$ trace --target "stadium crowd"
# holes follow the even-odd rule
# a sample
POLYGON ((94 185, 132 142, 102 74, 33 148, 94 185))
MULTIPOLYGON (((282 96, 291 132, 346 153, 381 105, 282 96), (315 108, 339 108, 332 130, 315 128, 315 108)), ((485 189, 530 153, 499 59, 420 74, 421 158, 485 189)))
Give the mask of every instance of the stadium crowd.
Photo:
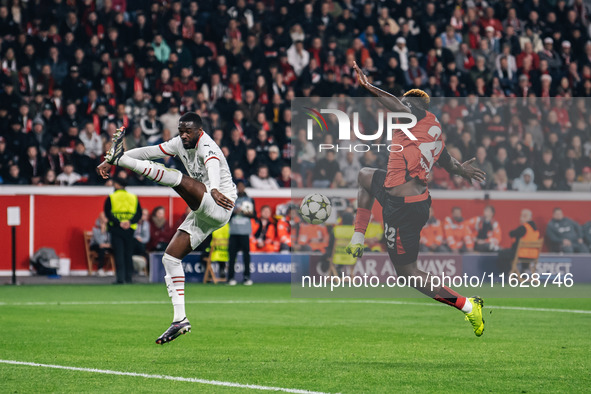
MULTIPOLYGON (((127 148, 159 143, 176 136, 179 115, 191 110, 202 114, 206 129, 223 149, 236 178, 256 188, 271 189, 293 185, 343 187, 354 185, 359 166, 384 166, 385 157, 371 153, 318 156, 301 130, 291 130, 291 99, 298 96, 359 96, 365 94, 359 87, 351 64, 356 60, 375 84, 397 95, 410 88, 422 88, 434 97, 468 97, 466 102, 447 101, 440 114, 449 149, 456 158, 477 156, 477 164, 489 174, 487 184, 473 185, 434 170, 431 187, 451 189, 478 188, 501 190, 572 190, 579 183, 591 189, 591 117, 585 101, 571 98, 591 96, 591 51, 589 11, 582 0, 464 1, 296 1, 230 0, 204 1, 72 0, 17 0, 0 3, 0 175, 2 184, 102 184, 93 170, 110 144, 110 138, 118 127, 128 127, 127 148), (464 117, 466 109, 478 112, 484 120, 473 128, 464 117), (501 97, 524 98, 508 105, 501 97)), ((153 184, 129 173, 129 184, 153 184)), ((179 162, 169 158, 166 164, 183 170, 179 162)))

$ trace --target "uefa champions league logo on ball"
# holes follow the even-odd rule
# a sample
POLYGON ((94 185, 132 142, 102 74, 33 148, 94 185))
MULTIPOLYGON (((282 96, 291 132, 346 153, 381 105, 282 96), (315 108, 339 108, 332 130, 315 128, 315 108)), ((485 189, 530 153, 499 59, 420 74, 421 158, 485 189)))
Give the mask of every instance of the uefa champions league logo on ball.
MULTIPOLYGON (((360 132, 360 119, 359 112, 353 112, 352 117, 352 123, 348 114, 338 109, 321 109, 318 111, 309 107, 304 107, 306 116, 307 115, 311 118, 307 120, 307 140, 313 140, 313 128, 317 125, 322 132, 328 131, 328 125, 322 113, 336 116, 338 125, 338 141, 351 141, 351 129, 353 132, 356 140, 369 142, 374 141, 379 141, 382 137, 385 129, 387 141, 391 141, 394 131, 398 130, 402 132, 411 140, 416 141, 417 139, 410 130, 417 124, 417 120, 416 116, 410 113, 402 112, 389 112, 377 111, 377 120, 378 128, 376 132, 372 134, 364 133, 360 132), (408 119, 408 123, 397 123, 398 120, 408 119)), ((385 149, 389 152, 402 152, 403 146, 399 144, 375 144, 363 143, 343 146, 332 144, 319 144, 318 149, 319 152, 330 150, 339 151, 343 151, 366 152, 370 150, 374 150, 378 152, 385 149)))

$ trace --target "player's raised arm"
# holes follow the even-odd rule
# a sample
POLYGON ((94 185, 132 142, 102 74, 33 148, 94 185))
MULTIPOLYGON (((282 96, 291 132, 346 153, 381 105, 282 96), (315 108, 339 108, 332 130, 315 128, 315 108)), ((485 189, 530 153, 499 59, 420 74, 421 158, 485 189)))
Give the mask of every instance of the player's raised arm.
POLYGON ((468 181, 475 180, 478 182, 484 182, 486 179, 486 173, 483 171, 471 165, 475 160, 475 157, 463 163, 461 163, 450 155, 447 150, 448 149, 443 149, 438 161, 438 164, 442 167, 449 173, 455 175, 459 175, 468 180, 468 181))
POLYGON ((227 210, 232 211, 234 207, 234 202, 219 191, 221 178, 221 174, 220 157, 222 153, 216 145, 214 149, 208 145, 203 145, 199 147, 198 153, 201 157, 204 163, 205 168, 207 172, 210 185, 210 192, 215 203, 227 210))
POLYGON ((367 77, 359 67, 355 61, 354 64, 354 68, 357 74, 359 83, 362 86, 367 90, 373 95, 377 97, 381 104, 390 110, 396 112, 410 112, 410 109, 405 105, 395 96, 383 90, 378 88, 370 83, 367 77))

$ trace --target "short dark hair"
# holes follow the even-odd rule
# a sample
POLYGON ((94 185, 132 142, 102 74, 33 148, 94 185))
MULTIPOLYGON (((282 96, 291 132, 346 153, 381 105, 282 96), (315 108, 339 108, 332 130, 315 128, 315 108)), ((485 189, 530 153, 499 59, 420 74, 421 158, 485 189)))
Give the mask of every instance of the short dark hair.
POLYGON ((202 127, 202 120, 200 116, 194 112, 188 112, 181 116, 181 117, 178 122, 193 122, 196 126, 197 130, 198 129, 202 127))

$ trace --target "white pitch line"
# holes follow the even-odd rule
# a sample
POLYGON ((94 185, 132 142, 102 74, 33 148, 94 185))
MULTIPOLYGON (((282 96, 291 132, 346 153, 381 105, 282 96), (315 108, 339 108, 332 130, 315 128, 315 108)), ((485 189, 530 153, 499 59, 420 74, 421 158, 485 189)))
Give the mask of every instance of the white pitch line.
MULTIPOLYGON (((397 305, 406 305, 436 307, 441 307, 446 305, 435 303, 398 301, 388 300, 344 300, 340 299, 330 300, 310 300, 302 299, 300 300, 189 300, 185 302, 188 304, 374 304, 397 305)), ((0 302, 0 306, 65 306, 88 305, 146 305, 169 304, 171 301, 63 301, 56 301, 54 302, 18 302, 14 303, 0 302)), ((583 314, 591 314, 591 310, 561 309, 512 306, 487 305, 486 309, 516 310, 520 311, 549 312, 583 314)))
POLYGON ((89 368, 84 368, 58 365, 10 360, 0 360, 0 363, 6 364, 48 368, 74 371, 95 373, 111 375, 115 375, 167 380, 195 383, 218 386, 241 388, 258 390, 275 391, 302 394, 325 394, 327 393, 306 390, 267 386, 220 381, 195 378, 178 377, 174 376, 139 373, 89 368))

